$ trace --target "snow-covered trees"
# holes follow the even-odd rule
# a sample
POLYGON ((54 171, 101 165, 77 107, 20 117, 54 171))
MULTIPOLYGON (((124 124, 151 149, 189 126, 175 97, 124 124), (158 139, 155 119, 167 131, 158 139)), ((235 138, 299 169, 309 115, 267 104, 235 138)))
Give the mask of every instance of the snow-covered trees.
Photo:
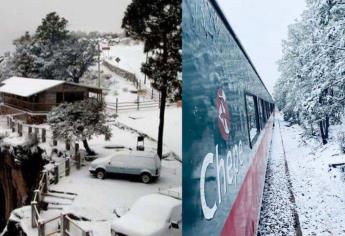
POLYGON ((306 129, 311 130, 315 127, 319 128, 320 133, 323 143, 327 143, 329 125, 339 121, 339 117, 343 113, 344 109, 345 94, 342 92, 345 87, 345 59, 344 55, 345 49, 345 2, 342 0, 307 0, 307 5, 308 9, 303 13, 301 19, 289 27, 289 31, 288 40, 283 42, 283 57, 279 62, 279 68, 281 72, 281 76, 275 87, 275 96, 278 106, 284 113, 285 118, 293 122, 302 123, 306 129))
POLYGON ((42 20, 41 25, 37 27, 36 33, 36 37, 40 42, 53 45, 55 43, 61 42, 62 41, 67 38, 69 33, 67 29, 67 26, 68 22, 65 18, 61 17, 55 12, 50 12, 52 13, 47 14, 45 18, 43 19, 42 20))
POLYGON ((71 140, 82 141, 86 150, 89 154, 93 154, 93 152, 89 147, 87 140, 92 138, 92 136, 97 135, 104 135, 106 140, 109 140, 111 136, 111 131, 110 127, 106 125, 105 103, 103 101, 99 101, 93 98, 89 98, 89 99, 77 102, 71 103, 63 103, 58 106, 53 108, 51 112, 48 115, 48 122, 52 130, 54 137, 58 139, 67 140, 71 140))
POLYGON ((90 66, 94 64, 97 51, 95 44, 90 40, 78 37, 67 30, 67 25, 68 21, 62 17, 58 16, 55 12, 51 12, 42 21, 41 25, 37 29, 34 35, 27 33, 14 41, 15 49, 12 62, 14 69, 13 73, 18 76, 48 79, 69 80, 78 83, 80 79, 90 66))
POLYGON ((181 0, 133 0, 126 10, 122 25, 128 35, 136 39, 144 40, 145 44, 144 50, 149 56, 147 62, 142 64, 142 71, 152 79, 152 85, 159 90, 161 94, 160 109, 160 122, 159 126, 157 154, 162 158, 164 118, 166 101, 169 94, 173 93, 181 87, 181 80, 178 79, 178 73, 182 71, 181 54, 182 43, 181 34, 181 0))
POLYGON ((38 72, 35 61, 35 57, 32 53, 31 51, 32 47, 32 40, 33 40, 28 31, 24 35, 14 41, 13 43, 15 46, 15 52, 13 56, 12 63, 13 63, 14 73, 19 76, 24 77, 36 77, 38 76, 38 72))
POLYGON ((67 78, 71 78, 75 83, 79 83, 79 79, 81 78, 91 65, 93 65, 95 61, 95 56, 98 52, 94 44, 90 41, 82 38, 70 37, 65 44, 67 46, 63 52, 63 57, 66 63, 66 70, 67 78))
POLYGON ((14 66, 12 62, 13 57, 12 57, 10 53, 6 53, 6 55, 5 55, 0 63, 0 81, 2 81, 9 78, 14 75, 14 66))

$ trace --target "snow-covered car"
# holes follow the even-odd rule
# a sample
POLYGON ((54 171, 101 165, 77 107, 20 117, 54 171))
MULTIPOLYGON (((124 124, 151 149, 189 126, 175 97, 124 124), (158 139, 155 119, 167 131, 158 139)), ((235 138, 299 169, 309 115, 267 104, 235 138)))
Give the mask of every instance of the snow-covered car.
POLYGON ((91 162, 89 169, 90 173, 94 175, 100 179, 104 179, 107 174, 119 174, 133 176, 140 176, 142 183, 150 183, 151 181, 156 179, 160 176, 161 164, 159 156, 157 154, 148 152, 131 151, 129 152, 117 152, 114 155, 102 158, 97 159, 91 162))
POLYGON ((112 236, 182 236, 182 203, 181 199, 166 195, 157 193, 148 195, 142 197, 135 202, 130 210, 126 214, 121 217, 116 219, 112 222, 111 231, 112 236))

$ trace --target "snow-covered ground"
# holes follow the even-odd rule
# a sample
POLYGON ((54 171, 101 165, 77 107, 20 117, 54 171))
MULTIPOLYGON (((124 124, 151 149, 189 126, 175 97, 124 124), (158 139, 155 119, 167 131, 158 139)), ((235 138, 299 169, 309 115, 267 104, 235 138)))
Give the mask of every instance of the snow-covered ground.
POLYGON ((294 220, 293 215, 294 204, 290 201, 290 196, 288 178, 285 168, 285 160, 278 121, 275 119, 275 127, 273 131, 272 144, 269 155, 263 198, 262 209, 260 215, 260 221, 258 231, 261 235, 279 236, 288 235, 295 235, 295 232, 293 224, 294 220))
MULTIPOLYGON (((292 185, 292 190, 294 195, 301 228, 303 235, 345 235, 345 230, 344 226, 345 220, 345 175, 341 170, 329 167, 330 164, 345 163, 345 155, 341 153, 337 139, 337 133, 341 127, 335 126, 331 128, 329 144, 325 145, 321 145, 321 141, 317 139, 307 139, 303 137, 303 129, 297 125, 289 126, 278 113, 277 117, 280 121, 280 127, 282 136, 292 185)), ((276 170, 275 175, 271 181, 272 183, 271 190, 275 197, 270 193, 266 194, 266 201, 270 201, 270 198, 274 198, 269 207, 274 212, 266 213, 273 219, 275 219, 275 224, 280 225, 279 220, 281 217, 283 222, 288 221, 291 214, 287 207, 289 203, 286 200, 286 186, 283 174, 284 171, 280 164, 276 165, 275 161, 281 159, 279 152, 277 157, 271 156, 270 168, 276 170), (274 207, 280 203, 282 208, 274 207), (281 171, 278 171, 280 167, 281 171)), ((273 155, 274 149, 279 148, 279 141, 275 130, 275 137, 273 141, 273 155)), ((283 231, 279 233, 274 233, 271 235, 287 235, 283 231)), ((289 229, 291 226, 282 226, 281 229, 289 229)), ((276 131, 279 126, 276 125, 276 131)))
MULTIPOLYGON (((117 98, 119 103, 136 102, 139 96, 140 101, 149 101, 151 98, 151 94, 152 92, 150 87, 146 87, 146 91, 141 93, 137 94, 137 87, 133 83, 110 71, 105 65, 101 64, 100 68, 101 72, 101 86, 104 90, 105 97, 105 101, 109 103, 115 103, 117 98)), ((85 78, 81 81, 84 83, 95 86, 98 86, 98 80, 96 79, 90 80, 90 78, 85 78)), ((96 73, 98 67, 93 65, 92 70, 96 73)), ((149 81, 147 81, 147 86, 149 86, 149 81)))
MULTIPOLYGON (((78 194, 71 205, 65 207, 66 211, 75 211, 77 214, 87 218, 92 216, 91 222, 82 222, 83 228, 92 230, 94 236, 110 236, 110 225, 112 221, 116 217, 113 211, 116 209, 128 209, 139 198, 148 194, 157 192, 161 189, 165 189, 181 185, 179 173, 177 170, 179 162, 166 160, 162 162, 162 174, 157 182, 146 184, 126 179, 119 179, 109 178, 102 180, 97 179, 90 175, 87 166, 78 171, 74 170, 70 177, 62 178, 58 185, 50 187, 52 190, 72 192, 78 194), (83 214, 85 212, 92 212, 87 215, 83 214)), ((61 212, 56 212, 57 216, 61 212)))
POLYGON ((135 74, 139 80, 143 80, 145 76, 141 71, 141 66, 146 60, 146 55, 144 52, 144 43, 133 41, 128 44, 121 43, 110 47, 110 52, 104 52, 104 59, 108 61, 109 63, 118 67, 125 70, 135 74), (118 57, 119 61, 115 61, 118 57))
MULTIPOLYGON (((331 139, 329 144, 322 146, 320 140, 308 140, 302 143, 301 135, 303 131, 297 126, 287 127, 284 121, 281 128, 286 148, 286 154, 292 180, 293 188, 296 200, 303 235, 345 235, 345 230, 344 226, 345 220, 345 185, 344 174, 337 169, 330 169, 328 164, 341 163, 345 163, 345 155, 340 152, 339 144, 335 138, 331 139)), ((331 132, 331 137, 335 137, 337 132, 334 128, 331 132)))
MULTIPOLYGON (((163 141, 165 145, 164 152, 169 152, 169 150, 175 152, 182 159, 182 108, 178 108, 175 106, 167 107, 165 112, 164 131, 164 136, 163 141)), ((118 121, 138 130, 139 131, 144 133, 157 140, 158 133, 159 115, 159 109, 154 110, 138 111, 126 113, 120 113, 116 121, 118 121)))
MULTIPOLYGON (((182 176, 182 164, 172 157, 162 161, 161 177, 156 182, 149 184, 124 179, 108 178, 104 180, 100 180, 90 175, 88 168, 89 162, 85 162, 81 170, 72 169, 70 176, 61 178, 58 184, 50 186, 50 190, 75 193, 77 196, 73 201, 57 198, 46 197, 44 201, 51 201, 56 202, 51 206, 64 207, 63 211, 73 212, 77 215, 91 219, 91 221, 77 222, 84 230, 92 230, 94 236, 110 236, 110 225, 115 216, 113 212, 115 208, 128 209, 139 198, 148 194, 158 192, 165 189, 181 186, 182 176)), ((117 121, 108 122, 112 130, 113 135, 110 140, 105 141, 103 136, 95 137, 89 141, 90 147, 96 151, 99 156, 98 158, 116 154, 116 150, 105 148, 108 146, 122 145, 126 147, 135 149, 138 133, 132 130, 123 129, 116 127, 117 121)), ((31 228, 31 207, 25 207, 16 210, 16 214, 22 217, 20 220, 22 227, 29 236, 33 235, 37 235, 37 229, 31 228)), ((175 122, 166 122, 166 132, 171 132, 170 136, 174 136, 173 132, 177 130, 181 122, 178 121, 181 109, 175 108, 171 108, 167 113, 171 112, 175 122)), ((150 128, 155 129, 154 121, 147 122, 158 112, 154 111, 147 111, 143 116, 147 119, 146 131, 150 131, 150 128)), ((46 221, 60 215, 62 211, 52 209, 47 211, 42 211, 42 215, 46 221)), ((17 133, 11 133, 9 129, 2 129, 11 136, 5 139, 12 143, 15 141, 18 142, 26 138, 18 138, 17 133)), ((155 152, 157 144, 154 140, 147 139, 145 142, 145 150, 155 152)), ((121 122, 132 128, 140 130, 140 126, 127 121, 125 117, 121 122)), ((165 151, 169 152, 170 144, 172 140, 167 139, 165 143, 165 151)), ((49 142, 40 145, 48 150, 49 142)), ((51 228, 56 227, 57 221, 51 222, 51 228)), ((177 148, 176 141, 171 146, 177 148)), ((4 120, 1 125, 5 127, 4 120)), ((130 117, 130 112, 125 115, 130 117)), ((145 129, 140 131, 146 133, 145 129)))

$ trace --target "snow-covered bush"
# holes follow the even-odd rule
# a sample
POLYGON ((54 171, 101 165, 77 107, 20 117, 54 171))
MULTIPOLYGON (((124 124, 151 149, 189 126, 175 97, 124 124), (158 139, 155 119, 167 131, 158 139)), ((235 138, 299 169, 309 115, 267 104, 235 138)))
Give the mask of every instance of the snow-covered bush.
POLYGON ((92 98, 72 103, 63 103, 58 106, 53 108, 51 112, 48 115, 48 122, 51 127, 54 137, 59 139, 66 140, 71 140, 82 141, 86 150, 90 156, 95 153, 89 148, 87 140, 92 138, 92 136, 97 135, 104 135, 106 140, 110 139, 111 135, 112 135, 110 127, 106 125, 105 102, 92 98))

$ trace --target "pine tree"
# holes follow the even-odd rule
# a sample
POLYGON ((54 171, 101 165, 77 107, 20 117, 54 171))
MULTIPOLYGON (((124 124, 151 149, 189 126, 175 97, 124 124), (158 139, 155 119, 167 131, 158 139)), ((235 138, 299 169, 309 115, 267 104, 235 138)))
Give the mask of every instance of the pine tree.
POLYGON ((17 76, 26 77, 34 77, 34 78, 38 76, 38 73, 35 61, 35 55, 32 54, 33 40, 33 39, 29 33, 30 32, 26 32, 24 35, 14 41, 13 43, 15 46, 15 52, 13 56, 12 62, 15 69, 15 73, 17 76))
POLYGON ((69 80, 78 83, 80 79, 88 69, 95 61, 95 57, 97 53, 95 44, 90 41, 76 37, 76 36, 68 31, 67 28, 68 21, 54 12, 48 14, 42 21, 41 25, 39 25, 34 35, 30 36, 27 32, 25 35, 14 41, 16 48, 13 59, 16 75, 20 76, 46 79, 69 80))
POLYGON ((144 50, 149 56, 147 62, 142 64, 142 72, 146 74, 152 81, 152 86, 159 90, 161 94, 160 109, 160 118, 158 136, 158 141, 157 154, 162 158, 163 144, 163 137, 166 101, 168 97, 181 87, 181 80, 178 79, 178 73, 182 71, 181 60, 181 50, 182 46, 181 33, 181 0, 133 0, 126 10, 122 25, 128 35, 136 39, 143 40, 145 44, 144 50))
POLYGON ((69 31, 67 30, 67 26, 68 22, 65 18, 61 17, 55 12, 50 12, 52 13, 47 14, 45 18, 43 19, 42 20, 41 24, 37 29, 35 35, 36 40, 42 43, 49 45, 53 45, 62 41, 68 38, 69 31))

